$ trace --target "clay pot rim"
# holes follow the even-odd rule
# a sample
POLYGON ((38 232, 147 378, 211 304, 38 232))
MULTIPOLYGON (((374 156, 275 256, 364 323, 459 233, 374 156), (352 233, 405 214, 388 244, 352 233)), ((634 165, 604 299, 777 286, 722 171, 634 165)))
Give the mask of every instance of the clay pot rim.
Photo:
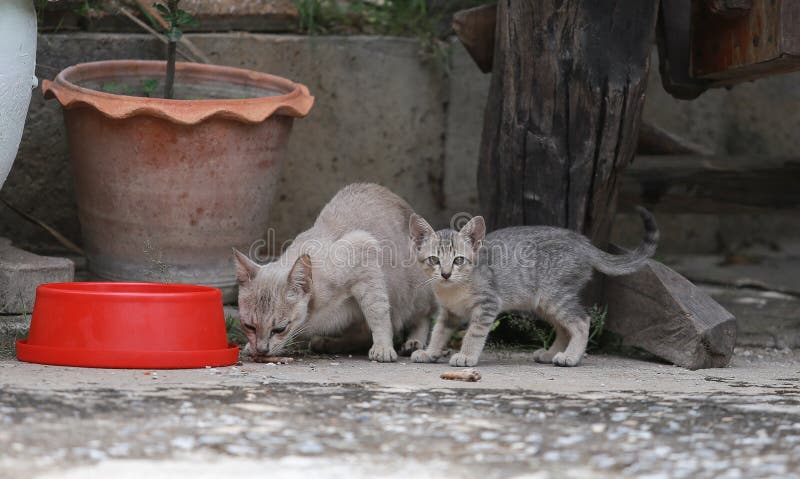
POLYGON ((41 88, 46 99, 56 98, 67 109, 91 106, 107 117, 114 119, 122 119, 138 116, 152 116, 183 125, 193 125, 208 119, 219 117, 257 125, 273 115, 281 115, 293 117, 305 117, 315 102, 306 86, 278 76, 232 67, 184 62, 176 62, 176 73, 199 79, 208 79, 242 85, 248 84, 285 92, 281 95, 240 99, 216 99, 186 100, 140 97, 103 92, 79 86, 71 81, 110 77, 116 74, 134 74, 144 76, 163 76, 166 62, 139 60, 112 60, 77 64, 62 70, 53 81, 44 80, 41 88))

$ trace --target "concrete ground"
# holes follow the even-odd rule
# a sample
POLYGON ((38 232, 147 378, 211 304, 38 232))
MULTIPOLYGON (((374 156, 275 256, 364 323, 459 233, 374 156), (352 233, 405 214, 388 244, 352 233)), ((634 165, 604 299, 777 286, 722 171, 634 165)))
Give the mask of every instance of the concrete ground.
POLYGON ((688 477, 800 477, 800 352, 787 350, 739 349, 730 368, 690 371, 662 364, 604 355, 590 355, 579 368, 559 368, 531 363, 529 353, 491 351, 478 367, 484 378, 478 383, 445 382, 438 375, 452 369, 444 364, 374 364, 362 357, 306 356, 287 366, 245 362, 238 367, 162 371, 78 369, 21 363, 7 357, 0 361, 0 478, 213 477, 260 474, 275 478, 314 477, 528 477, 688 477))

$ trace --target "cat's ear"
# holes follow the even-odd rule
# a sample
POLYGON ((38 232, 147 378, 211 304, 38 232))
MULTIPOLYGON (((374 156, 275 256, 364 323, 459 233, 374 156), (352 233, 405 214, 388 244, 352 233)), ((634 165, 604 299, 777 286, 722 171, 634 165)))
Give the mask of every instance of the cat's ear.
POLYGON ((251 260, 244 254, 233 247, 233 252, 235 260, 237 281, 241 284, 245 284, 251 281, 256 275, 259 269, 259 265, 251 260))
POLYGON ((459 232, 460 235, 469 241, 475 251, 480 247, 485 236, 486 230, 485 222, 483 216, 475 216, 463 226, 459 232))
POLYGON ((430 237, 435 234, 434 230, 429 224, 429 223, 420 216, 414 213, 411 214, 409 221, 409 233, 414 245, 418 248, 430 237))
POLYGON ((312 278, 312 269, 310 256, 307 254, 302 254, 295 262, 289 274, 287 279, 290 289, 300 295, 308 294, 311 290, 312 278))

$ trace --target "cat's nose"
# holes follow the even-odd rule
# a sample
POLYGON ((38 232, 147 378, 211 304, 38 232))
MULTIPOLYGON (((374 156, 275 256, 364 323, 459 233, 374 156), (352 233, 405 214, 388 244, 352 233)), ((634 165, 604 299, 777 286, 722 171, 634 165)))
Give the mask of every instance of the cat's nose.
POLYGON ((448 279, 450 277, 452 273, 450 272, 444 273, 446 272, 442 272, 441 275, 444 279, 448 279))

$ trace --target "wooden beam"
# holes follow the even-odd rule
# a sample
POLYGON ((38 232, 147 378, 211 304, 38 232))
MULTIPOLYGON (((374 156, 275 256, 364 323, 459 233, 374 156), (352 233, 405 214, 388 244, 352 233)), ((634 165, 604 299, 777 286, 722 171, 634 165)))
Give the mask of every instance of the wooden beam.
POLYGON ((716 82, 723 85, 732 84, 800 69, 800 2, 796 0, 752 0, 752 7, 735 16, 721 15, 719 3, 737 3, 729 0, 726 2, 693 1, 691 24, 691 71, 693 77, 716 82))
POLYGON ((711 150, 703 146, 690 141, 683 138, 678 135, 647 121, 642 121, 639 132, 637 151, 638 155, 705 155, 707 156, 713 154, 711 150))
POLYGON ((696 98, 710 87, 711 82, 694 78, 690 75, 691 43, 691 10, 692 0, 661 0, 657 29, 657 43, 659 55, 659 69, 662 86, 669 94, 678 99, 689 100, 696 98))
POLYGON ((453 16, 452 26, 457 36, 479 68, 484 73, 491 72, 493 62, 497 8, 496 4, 490 4, 456 12, 453 16))
POLYGON ((498 3, 492 78, 485 114, 478 176, 480 201, 492 229, 518 224, 543 224, 560 226, 583 232, 601 247, 607 242, 617 198, 618 175, 632 159, 635 152, 654 36, 658 0, 617 0, 601 7, 595 0, 564 0, 560 2, 531 2, 527 0, 511 0, 498 3))
POLYGON ((631 166, 627 168, 623 175, 620 193, 620 208, 627 211, 640 204, 658 212, 711 214, 734 213, 762 213, 766 211, 800 209, 800 189, 797 185, 800 174, 800 158, 739 157, 663 156, 638 156, 631 166))

